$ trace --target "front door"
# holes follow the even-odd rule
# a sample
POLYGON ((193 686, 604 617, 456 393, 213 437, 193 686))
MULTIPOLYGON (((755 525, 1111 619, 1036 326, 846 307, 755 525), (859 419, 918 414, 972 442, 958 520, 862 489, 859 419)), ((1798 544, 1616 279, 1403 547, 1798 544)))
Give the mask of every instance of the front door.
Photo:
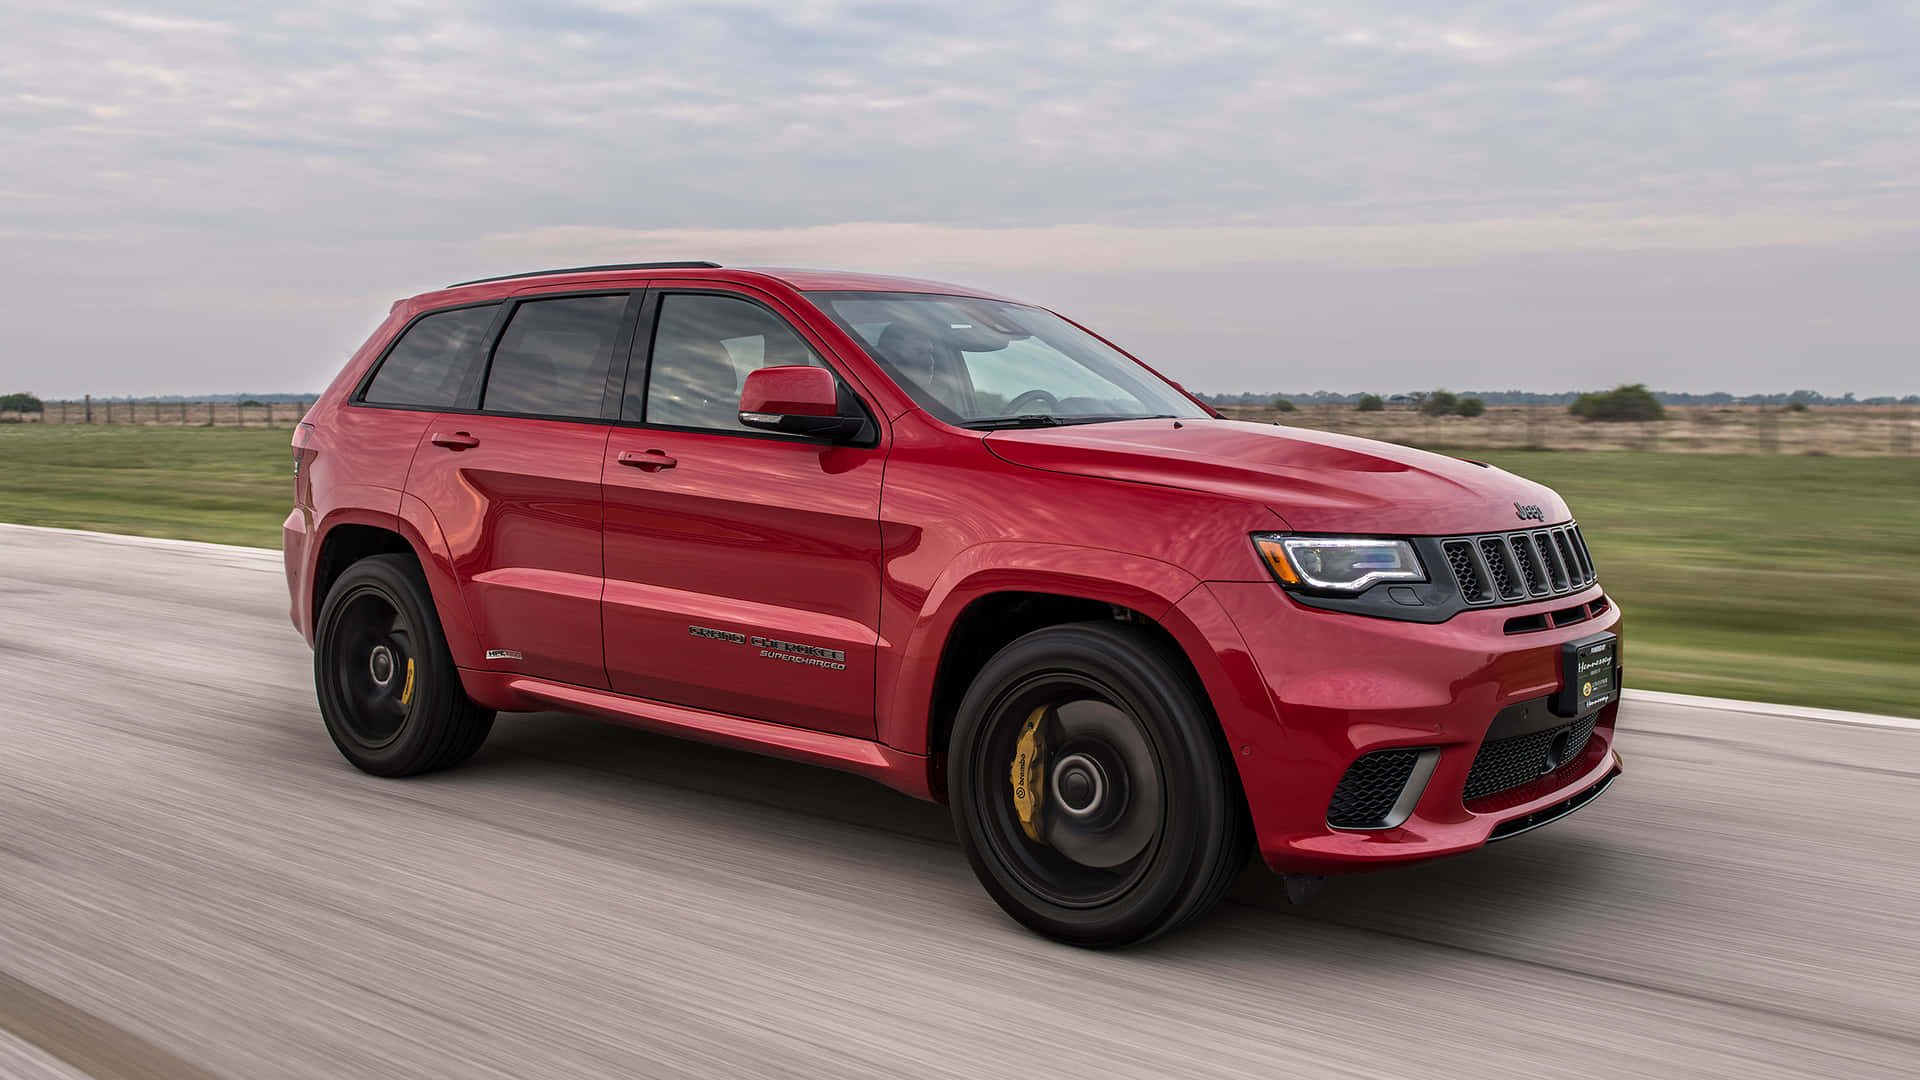
POLYGON ((602 469, 606 506, 605 662, 613 689, 645 698, 864 738, 872 738, 880 575, 879 505, 885 450, 878 426, 870 424, 862 445, 839 445, 754 431, 737 420, 739 389, 746 373, 763 366, 823 363, 819 352, 771 305, 735 293, 660 290, 644 311, 623 398, 622 420, 607 443, 602 469))
POLYGON ((491 353, 476 408, 439 413, 429 425, 414 456, 407 490, 430 507, 450 548, 458 577, 489 668, 589 686, 607 687, 600 618, 603 528, 600 464, 611 428, 607 418, 618 395, 609 389, 621 376, 614 361, 624 353, 637 294, 528 298, 515 304, 491 353))

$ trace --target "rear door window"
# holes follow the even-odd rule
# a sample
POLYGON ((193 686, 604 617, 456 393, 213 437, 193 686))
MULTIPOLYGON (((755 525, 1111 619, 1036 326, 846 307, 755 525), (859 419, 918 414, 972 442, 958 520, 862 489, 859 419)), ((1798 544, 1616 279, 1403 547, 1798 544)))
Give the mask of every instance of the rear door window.
POLYGON ((489 367, 482 407, 485 411, 572 418, 601 418, 609 378, 630 298, 627 294, 526 301, 517 306, 502 334, 489 367))
POLYGON ((498 311, 497 303, 432 313, 414 321, 390 350, 361 398, 366 403, 436 408, 456 408, 466 403, 477 386, 484 355, 484 339, 498 311))

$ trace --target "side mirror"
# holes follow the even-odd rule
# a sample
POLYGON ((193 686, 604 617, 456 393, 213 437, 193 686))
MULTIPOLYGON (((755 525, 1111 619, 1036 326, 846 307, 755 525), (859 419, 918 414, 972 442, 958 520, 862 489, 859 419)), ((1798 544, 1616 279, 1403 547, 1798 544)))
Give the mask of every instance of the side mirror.
POLYGON ((762 368, 749 373, 742 388, 738 417, 743 425, 764 430, 835 440, 851 438, 865 425, 865 416, 840 414, 838 384, 832 372, 820 367, 794 365, 762 368))

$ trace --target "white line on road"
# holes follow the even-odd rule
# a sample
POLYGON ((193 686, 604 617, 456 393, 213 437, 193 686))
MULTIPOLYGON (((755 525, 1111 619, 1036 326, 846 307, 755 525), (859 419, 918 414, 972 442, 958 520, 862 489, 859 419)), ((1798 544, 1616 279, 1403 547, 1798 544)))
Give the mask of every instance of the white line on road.
POLYGON ((1622 694, 1627 701, 1700 708, 1788 719, 1806 720, 1862 726, 1920 731, 1920 718, 1913 718, 1841 711, 1802 706, 1699 696, 1648 690, 1625 689, 1622 694))
POLYGON ((112 542, 126 545, 193 550, 232 554, 261 555, 279 559, 282 553, 279 549, 261 548, 249 546, 220 544, 204 541, 151 537, 86 530, 10 523, 0 523, 0 531, 9 531, 66 535, 81 539, 112 542))

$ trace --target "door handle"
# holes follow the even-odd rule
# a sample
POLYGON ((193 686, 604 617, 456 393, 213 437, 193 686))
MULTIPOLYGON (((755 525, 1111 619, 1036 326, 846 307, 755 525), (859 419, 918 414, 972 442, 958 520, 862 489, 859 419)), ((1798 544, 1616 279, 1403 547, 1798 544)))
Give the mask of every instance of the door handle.
POLYGON ((678 464, 675 458, 658 449, 650 449, 644 452, 630 451, 623 451, 618 454, 616 459, 619 464, 649 471, 656 471, 674 467, 678 464))
POLYGON ((435 433, 430 436, 430 441, 435 445, 454 450, 462 450, 479 446, 480 439, 466 432, 462 431, 449 434, 445 433, 435 433))

